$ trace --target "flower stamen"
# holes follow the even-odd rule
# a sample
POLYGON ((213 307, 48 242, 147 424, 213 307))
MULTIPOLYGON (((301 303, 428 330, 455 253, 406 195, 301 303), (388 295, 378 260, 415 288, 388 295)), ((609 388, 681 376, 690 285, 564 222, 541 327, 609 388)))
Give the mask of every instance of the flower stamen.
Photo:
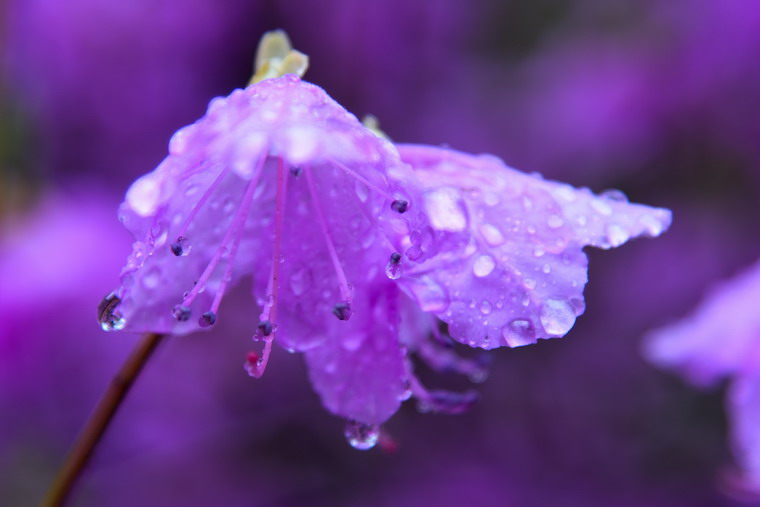
POLYGON ((284 162, 282 158, 277 159, 276 183, 275 214, 274 221, 274 238, 271 274, 267 289, 268 297, 258 326, 257 335, 263 336, 264 342, 264 347, 261 355, 248 371, 251 376, 259 378, 264 374, 271 352, 273 341, 276 335, 276 316, 280 284, 279 280, 282 236, 284 214, 287 189, 287 181, 285 174, 284 162))
POLYGON ((195 205, 183 223, 178 232, 176 242, 170 245, 172 252, 177 256, 187 255, 189 251, 189 241, 186 236, 187 229, 192 221, 214 191, 219 185, 229 171, 228 167, 224 167, 217 177, 207 189, 195 205))
MULTIPOLYGON (((239 207, 221 243, 215 252, 209 263, 191 290, 184 297, 181 306, 189 309, 191 304, 204 287, 216 267, 226 254, 230 267, 235 259, 231 258, 232 250, 228 251, 228 246, 233 240, 237 243, 242 235, 245 222, 248 216, 253 199, 254 192, 258 184, 266 157, 264 156, 259 160, 254 174, 247 186, 239 207)), ((226 287, 226 283, 223 279, 217 295, 221 301, 220 292, 226 287)))
POLYGON ((333 309, 333 313, 341 320, 348 320, 351 315, 350 303, 351 297, 351 291, 349 287, 349 283, 337 254, 325 216, 315 188, 311 171, 311 167, 304 171, 306 179, 307 185, 324 240, 335 271, 338 279, 341 295, 344 300, 336 305, 333 309))

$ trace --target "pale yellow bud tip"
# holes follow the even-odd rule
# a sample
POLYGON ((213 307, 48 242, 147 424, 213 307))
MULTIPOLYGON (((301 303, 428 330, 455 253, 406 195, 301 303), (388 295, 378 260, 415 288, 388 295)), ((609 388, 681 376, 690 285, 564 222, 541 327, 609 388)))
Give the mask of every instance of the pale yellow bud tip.
POLYGON ((302 78, 309 65, 308 56, 294 49, 285 31, 281 30, 269 31, 263 35, 258 47, 255 63, 255 72, 249 84, 253 84, 269 78, 279 77, 286 74, 295 74, 302 78))
POLYGON ((363 117, 362 122, 363 126, 372 132, 378 137, 389 141, 391 140, 385 132, 381 130, 378 118, 374 115, 368 114, 363 117))

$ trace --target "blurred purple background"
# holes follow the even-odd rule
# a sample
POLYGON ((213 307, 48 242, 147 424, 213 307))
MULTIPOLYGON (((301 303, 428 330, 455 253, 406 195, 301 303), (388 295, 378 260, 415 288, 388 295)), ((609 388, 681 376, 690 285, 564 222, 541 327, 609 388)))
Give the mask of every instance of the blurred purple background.
MULTIPOLYGON (((736 273, 760 255, 760 4, 753 0, 563 0, 453 1, 226 1, 2 0, 0 4, 0 457, 0 506, 31 505, 42 497, 84 420, 138 337, 101 332, 94 318, 99 299, 114 287, 131 242, 115 215, 128 183, 162 160, 171 133, 201 116, 209 100, 247 83, 257 42, 263 31, 284 27, 296 47, 311 57, 307 76, 358 117, 373 112, 394 141, 445 144, 466 151, 495 153, 516 167, 594 189, 620 188, 634 201, 672 208, 675 224, 664 237, 626 245, 618 251, 591 252, 586 312, 566 338, 517 349, 494 351, 491 377, 479 387, 483 399, 470 413, 459 416, 424 415, 408 403, 385 427, 398 444, 395 452, 353 450, 343 441, 343 422, 327 413, 310 387, 301 358, 276 349, 265 377, 255 382, 241 368, 250 338, 234 328, 247 316, 230 314, 214 332, 168 340, 140 378, 76 491, 72 505, 382 506, 441 505, 736 505, 740 500, 728 485, 733 471, 720 392, 700 393, 643 361, 640 352, 642 334, 686 313, 714 281, 736 273)), ((466 380, 440 377, 435 382, 467 387, 466 380)), ((251 301, 242 286, 238 300, 251 301)))

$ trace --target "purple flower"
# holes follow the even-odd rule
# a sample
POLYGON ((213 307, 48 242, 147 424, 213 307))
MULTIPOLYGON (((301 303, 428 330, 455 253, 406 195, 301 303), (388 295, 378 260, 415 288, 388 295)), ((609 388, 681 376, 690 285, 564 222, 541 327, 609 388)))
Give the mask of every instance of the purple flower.
POLYGON ((619 246, 637 236, 658 236, 670 225, 671 215, 668 210, 629 203, 621 191, 610 191, 596 195, 586 188, 576 189, 569 185, 545 180, 538 174, 525 174, 505 166, 501 160, 489 155, 474 156, 447 149, 423 146, 400 145, 401 158, 412 165, 425 190, 423 200, 431 225, 419 243, 436 242, 443 253, 407 270, 400 282, 425 311, 433 313, 447 324, 452 337, 465 344, 488 349, 504 346, 514 347, 533 343, 539 338, 561 337, 569 331, 585 308, 582 292, 587 280, 587 258, 582 250, 586 245, 606 249, 619 246))
POLYGON ((400 238, 420 216, 410 209, 405 180, 413 176, 390 143, 374 135, 318 88, 291 75, 262 82, 212 101, 204 119, 175 133, 170 143, 170 154, 156 169, 133 183, 121 208, 121 219, 138 239, 122 273, 122 286, 101 304, 101 321, 104 328, 182 334, 215 324, 226 288, 249 275, 259 311, 251 320, 250 331, 265 344, 263 353, 253 355, 249 370, 254 377, 262 375, 274 337, 289 350, 308 351, 311 364, 321 361, 319 347, 342 345, 352 359, 364 350, 359 344, 371 333, 376 347, 396 350, 392 366, 379 360, 376 368, 395 373, 396 382, 379 382, 374 386, 396 390, 390 409, 381 400, 356 409, 335 410, 342 415, 360 417, 364 423, 382 422, 396 410, 398 393, 405 389, 401 375, 403 354, 380 328, 394 329, 392 310, 383 306, 389 281, 383 271, 390 258, 401 249, 400 238))
POLYGON ((757 263, 740 276, 715 288, 689 317, 652 332, 646 342, 645 355, 654 363, 665 368, 677 370, 693 384, 702 387, 715 385, 720 379, 731 378, 731 385, 727 402, 732 428, 733 450, 745 472, 742 487, 760 493, 760 314, 756 307, 760 297, 760 263, 757 263))
POLYGON ((99 310, 103 328, 181 334, 215 325, 227 287, 250 277, 257 311, 249 320, 249 331, 264 350, 250 353, 245 367, 254 378, 263 375, 275 337, 287 350, 305 352, 313 385, 330 411, 349 420, 345 436, 357 448, 371 448, 380 438, 378 426, 395 413, 403 400, 416 396, 422 410, 457 414, 473 404, 478 395, 426 389, 415 375, 408 355, 415 352, 434 369, 463 373, 478 382, 486 376, 482 359, 463 359, 451 352, 449 338, 439 332, 437 317, 448 323, 452 338, 482 348, 525 345, 539 338, 565 335, 583 310, 582 291, 586 281, 586 258, 580 249, 587 245, 610 248, 641 234, 657 236, 670 224, 670 212, 628 203, 619 191, 601 196, 511 170, 494 158, 423 146, 400 146, 400 150, 365 127, 317 87, 290 75, 257 83, 211 102, 205 117, 173 135, 166 160, 129 187, 120 218, 137 239, 121 277, 122 286, 105 298, 99 310))

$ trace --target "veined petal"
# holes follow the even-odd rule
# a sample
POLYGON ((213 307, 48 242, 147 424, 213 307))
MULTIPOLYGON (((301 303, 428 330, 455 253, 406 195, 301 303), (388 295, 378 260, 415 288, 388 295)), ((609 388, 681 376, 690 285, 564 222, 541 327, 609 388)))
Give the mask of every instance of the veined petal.
POLYGON ((408 270, 400 282, 417 300, 423 308, 448 323, 452 337, 464 343, 483 348, 532 344, 539 338, 561 337, 569 331, 585 308, 583 289, 587 280, 587 258, 582 249, 586 246, 605 248, 619 246, 636 236, 658 236, 670 225, 671 216, 668 210, 628 203, 620 192, 596 195, 586 188, 579 189, 514 170, 495 157, 486 155, 474 156, 443 148, 409 145, 399 145, 402 160, 412 165, 424 189, 423 203, 434 231, 435 242, 442 249, 436 257, 408 270))

